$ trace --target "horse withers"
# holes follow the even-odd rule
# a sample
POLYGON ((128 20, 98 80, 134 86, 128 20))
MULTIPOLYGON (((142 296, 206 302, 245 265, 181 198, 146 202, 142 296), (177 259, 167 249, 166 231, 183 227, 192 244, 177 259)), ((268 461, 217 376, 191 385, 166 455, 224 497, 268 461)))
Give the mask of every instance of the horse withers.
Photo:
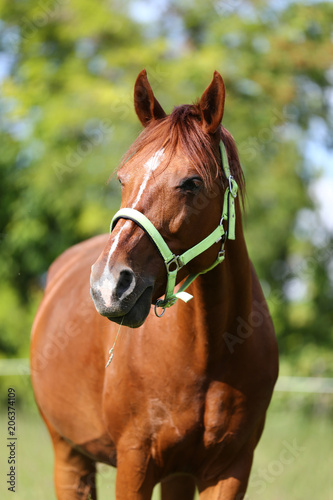
POLYGON ((221 76, 215 71, 212 81, 196 104, 178 106, 167 116, 156 99, 148 82, 146 72, 142 71, 136 80, 134 95, 135 109, 144 130, 126 154, 118 171, 118 177, 122 187, 122 205, 112 222, 110 234, 93 238, 69 249, 54 262, 49 271, 45 295, 34 323, 31 350, 31 375, 36 401, 52 438, 55 457, 55 486, 58 500, 97 499, 95 482, 96 462, 117 466, 116 500, 149 500, 156 484, 161 482, 162 500, 192 500, 196 487, 202 500, 240 500, 245 494, 255 449, 263 430, 265 417, 278 373, 278 353, 273 326, 259 282, 247 252, 241 221, 241 199, 244 194, 244 181, 234 140, 221 123, 226 92, 221 76))

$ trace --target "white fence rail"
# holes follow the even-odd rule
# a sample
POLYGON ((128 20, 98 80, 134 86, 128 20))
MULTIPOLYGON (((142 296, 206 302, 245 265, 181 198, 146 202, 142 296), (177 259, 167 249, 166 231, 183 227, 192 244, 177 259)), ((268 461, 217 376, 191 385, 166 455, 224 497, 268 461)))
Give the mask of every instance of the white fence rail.
POLYGON ((11 359, 0 359, 0 376, 25 375, 30 375, 30 366, 28 358, 13 358, 11 359))
MULTIPOLYGON (((281 376, 280 376, 275 387, 275 391, 282 392, 297 392, 306 393, 329 394, 333 394, 333 378, 313 377, 282 376, 281 376)), ((29 359, 25 358, 19 359, 0 359, 0 376, 26 376, 30 374, 29 359)))
POLYGON ((280 376, 275 387, 275 391, 288 392, 294 392, 317 393, 326 393, 333 394, 333 378, 313 377, 282 376, 280 376))

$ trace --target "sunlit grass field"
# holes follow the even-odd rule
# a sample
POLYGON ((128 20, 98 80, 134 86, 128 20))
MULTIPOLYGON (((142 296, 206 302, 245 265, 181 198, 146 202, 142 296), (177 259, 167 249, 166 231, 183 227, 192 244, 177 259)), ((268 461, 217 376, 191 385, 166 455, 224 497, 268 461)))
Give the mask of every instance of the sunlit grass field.
MULTIPOLYGON (((291 404, 283 405, 280 393, 276 394, 269 410, 265 431, 257 449, 246 500, 333 500, 333 422, 324 414, 306 414, 298 408, 293 408, 291 404)), ((53 455, 51 443, 47 431, 36 410, 17 414, 17 477, 15 493, 7 491, 6 476, 8 470, 6 444, 6 416, 3 412, 0 416, 0 429, 1 440, 0 465, 1 475, 0 498, 15 500, 55 500, 53 481, 53 455)), ((98 477, 99 499, 114 500, 115 470, 100 464, 98 477)), ((156 487, 153 500, 159 499, 159 491, 156 487)))

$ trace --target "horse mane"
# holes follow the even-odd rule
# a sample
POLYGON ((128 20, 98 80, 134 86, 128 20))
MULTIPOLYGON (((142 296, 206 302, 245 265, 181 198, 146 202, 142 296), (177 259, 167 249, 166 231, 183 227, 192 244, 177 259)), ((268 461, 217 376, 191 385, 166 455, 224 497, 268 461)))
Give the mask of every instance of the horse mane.
MULTIPOLYGON (((161 119, 153 121, 147 126, 134 142, 124 156, 119 168, 136 154, 141 153, 144 161, 152 156, 157 149, 164 148, 166 164, 166 169, 174 155, 178 146, 203 179, 206 187, 211 187, 216 179, 220 179, 224 187, 229 184, 221 167, 221 157, 214 147, 209 137, 203 130, 201 126, 201 113, 199 103, 191 105, 183 105, 174 108, 171 114, 161 119)), ((245 182, 235 142, 231 134, 221 125, 220 130, 220 135, 225 147, 229 163, 231 174, 237 182, 244 206, 245 182)))

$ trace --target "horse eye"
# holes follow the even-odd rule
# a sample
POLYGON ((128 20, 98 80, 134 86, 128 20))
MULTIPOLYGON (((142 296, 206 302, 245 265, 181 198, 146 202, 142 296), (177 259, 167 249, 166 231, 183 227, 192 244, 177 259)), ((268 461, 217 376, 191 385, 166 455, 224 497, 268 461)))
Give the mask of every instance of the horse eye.
POLYGON ((123 183, 120 177, 117 178, 117 179, 120 184, 121 188, 123 188, 123 183))
POLYGON ((201 178, 199 177, 194 177, 186 179, 179 186, 182 191, 187 192, 194 193, 198 191, 199 191, 202 186, 203 182, 201 178))

